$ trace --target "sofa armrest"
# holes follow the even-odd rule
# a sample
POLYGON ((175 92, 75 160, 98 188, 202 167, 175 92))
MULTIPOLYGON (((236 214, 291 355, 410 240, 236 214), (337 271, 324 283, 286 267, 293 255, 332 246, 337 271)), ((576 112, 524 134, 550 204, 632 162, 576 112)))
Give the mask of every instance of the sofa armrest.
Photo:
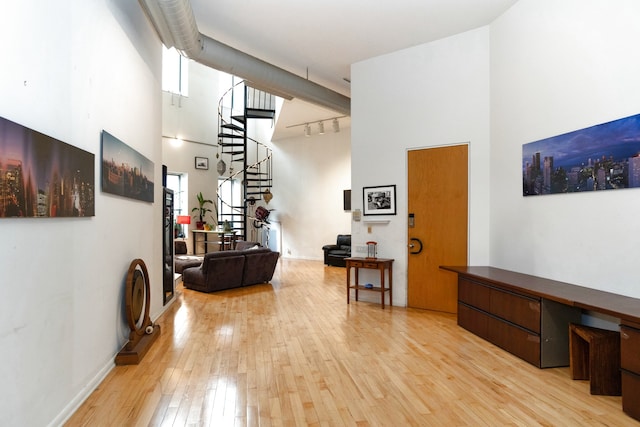
POLYGON ((201 265, 196 267, 192 267, 184 268, 182 272, 182 278, 184 286, 188 288, 196 287, 204 287, 206 282, 204 273, 201 265))
POLYGON ((338 245, 334 244, 329 244, 331 245, 325 245, 321 248, 326 251, 339 249, 340 247, 338 245))
POLYGON ((279 252, 268 250, 251 251, 251 250, 245 252, 245 260, 243 276, 243 286, 269 282, 273 277, 279 256, 279 252))

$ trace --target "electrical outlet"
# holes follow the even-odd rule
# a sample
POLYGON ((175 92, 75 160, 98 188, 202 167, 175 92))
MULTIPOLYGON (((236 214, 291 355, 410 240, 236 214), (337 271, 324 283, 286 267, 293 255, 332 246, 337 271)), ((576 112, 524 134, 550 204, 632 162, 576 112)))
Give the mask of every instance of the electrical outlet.
POLYGON ((367 250, 365 246, 356 246, 356 252, 359 253, 365 253, 367 250))

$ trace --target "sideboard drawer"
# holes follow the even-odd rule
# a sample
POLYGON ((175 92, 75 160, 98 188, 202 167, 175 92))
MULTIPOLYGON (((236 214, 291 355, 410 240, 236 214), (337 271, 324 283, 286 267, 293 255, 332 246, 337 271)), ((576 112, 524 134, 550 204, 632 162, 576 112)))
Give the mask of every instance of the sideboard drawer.
POLYGON ((490 318, 488 327, 489 329, 489 340, 500 347, 537 367, 541 367, 541 341, 540 336, 531 332, 511 324, 494 318, 490 318))
POLYGON ((458 304, 458 325, 480 337, 488 341, 488 317, 484 313, 460 302, 458 304))
POLYGON ((621 369, 622 377, 622 407, 624 412, 636 420, 640 420, 640 375, 626 371, 625 369, 621 369))
POLYGON ((463 303, 458 303, 458 325, 464 328, 478 336, 487 340, 537 367, 541 367, 541 343, 540 336, 482 311, 476 309, 463 303))
POLYGON ((640 374, 640 330, 622 324, 620 328, 621 354, 621 367, 626 370, 640 374))
POLYGON ((458 297, 459 301, 488 312, 490 311, 491 295, 491 288, 480 283, 474 282, 462 277, 460 277, 458 281, 458 297))
POLYGON ((458 297, 459 301, 503 319, 536 333, 539 334, 541 329, 540 318, 540 299, 514 293, 481 283, 472 281, 465 278, 459 278, 458 283, 458 297))
POLYGON ((495 289, 491 289, 491 312, 499 317, 536 333, 540 334, 540 300, 495 289))

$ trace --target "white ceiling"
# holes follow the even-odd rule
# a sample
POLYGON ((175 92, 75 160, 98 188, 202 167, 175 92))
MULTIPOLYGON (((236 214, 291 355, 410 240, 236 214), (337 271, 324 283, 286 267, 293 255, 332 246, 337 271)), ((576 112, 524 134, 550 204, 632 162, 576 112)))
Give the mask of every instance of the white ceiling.
MULTIPOLYGON (((351 64, 370 58, 439 39, 487 25, 511 7, 518 0, 396 0, 392 2, 371 0, 274 0, 270 1, 258 0, 191 0, 191 4, 200 32, 227 45, 350 97, 350 69, 351 64)), ((291 125, 333 117, 340 114, 298 100, 286 101, 277 125, 274 140, 303 134, 303 127, 286 128, 291 125)), ((341 119, 341 127, 348 128, 348 120, 341 119)))

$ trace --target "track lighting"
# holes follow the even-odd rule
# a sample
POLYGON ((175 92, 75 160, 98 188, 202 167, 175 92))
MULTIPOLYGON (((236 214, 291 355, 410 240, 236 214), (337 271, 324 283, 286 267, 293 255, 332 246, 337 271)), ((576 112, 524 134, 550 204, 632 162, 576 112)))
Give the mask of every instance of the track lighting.
POLYGON ((308 122, 290 125, 286 127, 289 128, 300 126, 304 126, 304 132, 305 136, 310 137, 311 135, 311 131, 310 124, 318 123, 318 133, 321 135, 325 133, 324 126, 324 121, 331 121, 332 125, 333 132, 336 133, 340 132, 340 127, 338 119, 343 118, 349 116, 343 115, 344 116, 339 116, 325 119, 308 122))

